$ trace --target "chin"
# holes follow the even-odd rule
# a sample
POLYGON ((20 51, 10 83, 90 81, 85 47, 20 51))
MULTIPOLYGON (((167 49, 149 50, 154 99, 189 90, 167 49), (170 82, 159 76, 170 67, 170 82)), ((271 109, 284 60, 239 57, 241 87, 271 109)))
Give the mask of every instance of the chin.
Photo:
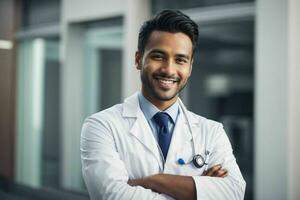
POLYGON ((155 95, 157 99, 161 100, 162 101, 169 101, 173 99, 177 96, 177 93, 167 94, 156 93, 156 95, 155 95))

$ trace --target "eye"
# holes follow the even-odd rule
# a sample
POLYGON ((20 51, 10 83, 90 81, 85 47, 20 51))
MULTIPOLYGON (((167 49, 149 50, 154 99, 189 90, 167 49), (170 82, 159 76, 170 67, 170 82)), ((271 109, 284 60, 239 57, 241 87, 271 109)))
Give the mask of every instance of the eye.
POLYGON ((164 55, 163 54, 155 53, 156 54, 152 54, 151 57, 152 59, 157 60, 163 60, 164 59, 164 55))
POLYGON ((176 57, 176 63, 181 64, 185 64, 189 61, 187 59, 182 57, 178 57, 177 59, 176 57))

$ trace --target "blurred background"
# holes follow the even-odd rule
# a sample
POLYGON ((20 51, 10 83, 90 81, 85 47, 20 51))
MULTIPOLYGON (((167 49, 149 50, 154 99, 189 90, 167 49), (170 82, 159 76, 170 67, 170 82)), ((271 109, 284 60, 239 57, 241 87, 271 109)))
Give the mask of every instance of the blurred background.
POLYGON ((134 66, 134 55, 137 45, 138 30, 143 21, 162 9, 178 9, 187 14, 199 24, 200 32, 199 44, 195 55, 192 76, 181 97, 189 109, 208 118, 222 122, 231 141, 236 158, 247 184, 245 199, 277 200, 300 200, 299 160, 297 156, 299 143, 300 97, 300 59, 298 55, 300 51, 300 1, 296 0, 144 0, 84 0, 0 0, 0 199, 79 199, 89 199, 81 174, 81 169, 79 145, 81 126, 85 117, 120 102, 140 88, 140 78, 134 66))

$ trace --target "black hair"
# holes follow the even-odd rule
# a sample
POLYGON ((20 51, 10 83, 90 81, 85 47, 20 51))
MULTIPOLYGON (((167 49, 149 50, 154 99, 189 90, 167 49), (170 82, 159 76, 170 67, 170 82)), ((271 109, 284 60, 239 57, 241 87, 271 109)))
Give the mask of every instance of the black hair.
POLYGON ((157 14, 152 18, 148 21, 144 22, 140 29, 138 39, 138 50, 142 55, 144 52, 144 50, 150 36, 152 32, 156 30, 159 31, 164 31, 168 32, 175 33, 181 32, 185 34, 191 39, 193 48, 193 54, 197 45, 199 32, 198 31, 198 25, 188 16, 177 10, 163 10, 157 14))

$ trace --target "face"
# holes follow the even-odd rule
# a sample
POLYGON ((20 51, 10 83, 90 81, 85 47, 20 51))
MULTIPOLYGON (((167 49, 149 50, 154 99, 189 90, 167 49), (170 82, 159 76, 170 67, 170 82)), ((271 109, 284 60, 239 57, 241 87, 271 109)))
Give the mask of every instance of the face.
POLYGON ((179 93, 187 83, 189 76, 190 78, 192 67, 192 43, 189 37, 183 33, 173 33, 161 31, 153 31, 151 34, 145 47, 144 53, 142 56, 138 51, 136 54, 136 60, 135 60, 137 68, 140 72, 142 84, 142 92, 145 97, 156 105, 162 103, 172 103, 176 101, 179 93))

